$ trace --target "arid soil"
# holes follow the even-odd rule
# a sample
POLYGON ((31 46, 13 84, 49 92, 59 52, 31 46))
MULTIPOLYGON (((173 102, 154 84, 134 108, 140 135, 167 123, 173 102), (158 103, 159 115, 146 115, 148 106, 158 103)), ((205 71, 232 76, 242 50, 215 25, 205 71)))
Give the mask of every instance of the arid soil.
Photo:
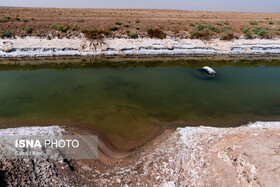
POLYGON ((257 122, 247 126, 231 128, 191 127, 180 128, 175 131, 168 130, 157 138, 131 153, 118 158, 113 155, 105 154, 100 150, 98 160, 65 160, 61 161, 43 160, 0 160, 0 177, 2 184, 8 184, 12 186, 20 184, 32 184, 35 186, 43 185, 86 186, 270 186, 280 186, 280 122, 257 122))
POLYGON ((241 28, 248 27, 252 30, 256 27, 267 27, 269 31, 269 36, 278 36, 280 31, 280 13, 265 13, 233 12, 218 12, 171 10, 155 10, 133 9, 66 9, 44 8, 26 8, 0 7, 0 32, 9 31, 14 35, 23 36, 27 35, 42 36, 44 37, 48 35, 53 36, 79 36, 82 31, 86 29, 108 29, 114 24, 118 29, 110 34, 113 37, 123 37, 129 31, 135 32, 140 36, 147 36, 146 27, 160 28, 168 35, 186 38, 189 37, 190 31, 199 24, 204 25, 211 25, 215 27, 210 29, 213 34, 211 37, 218 37, 229 30, 237 36, 244 34, 241 28), (56 30, 51 27, 54 25, 59 25, 68 26, 68 30, 64 33, 56 30), (29 33, 22 28, 31 27, 33 30, 29 33))

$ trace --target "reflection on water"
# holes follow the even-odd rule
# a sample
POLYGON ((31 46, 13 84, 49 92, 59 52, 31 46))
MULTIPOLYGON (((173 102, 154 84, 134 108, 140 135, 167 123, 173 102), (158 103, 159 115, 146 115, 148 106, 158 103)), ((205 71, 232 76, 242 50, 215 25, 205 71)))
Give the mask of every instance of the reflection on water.
MULTIPOLYGON (((213 67, 218 74, 214 77, 208 77, 195 67, 179 66, 167 66, 143 67, 145 66, 111 68, 107 67, 97 68, 76 68, 63 70, 50 68, 33 70, 0 70, 0 124, 11 123, 50 123, 63 121, 99 130, 103 132, 118 135, 128 140, 135 141, 144 137, 152 131, 155 126, 179 121, 191 125, 208 125, 221 126, 236 125, 242 122, 253 120, 269 120, 278 118, 280 114, 280 67, 250 66, 244 66, 238 67, 229 65, 225 66, 213 67)), ((203 65, 208 65, 206 60, 203 65)))

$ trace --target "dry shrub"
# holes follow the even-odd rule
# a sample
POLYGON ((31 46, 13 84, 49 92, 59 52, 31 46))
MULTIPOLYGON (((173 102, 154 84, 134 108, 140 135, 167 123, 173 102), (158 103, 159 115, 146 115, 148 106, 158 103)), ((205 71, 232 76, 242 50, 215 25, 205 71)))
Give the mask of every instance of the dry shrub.
POLYGON ((193 39, 202 39, 207 40, 211 39, 211 38, 213 35, 213 33, 207 29, 205 30, 199 31, 195 29, 193 29, 190 33, 190 38, 193 39))
POLYGON ((86 38, 91 39, 102 39, 106 36, 109 36, 111 33, 112 32, 108 29, 94 29, 92 30, 85 30, 84 33, 86 38))
POLYGON ((231 40, 235 38, 234 34, 230 31, 225 32, 221 33, 220 38, 222 40, 231 40))
POLYGON ((152 38, 157 38, 162 39, 166 37, 166 33, 159 28, 148 28, 147 31, 148 36, 152 38))

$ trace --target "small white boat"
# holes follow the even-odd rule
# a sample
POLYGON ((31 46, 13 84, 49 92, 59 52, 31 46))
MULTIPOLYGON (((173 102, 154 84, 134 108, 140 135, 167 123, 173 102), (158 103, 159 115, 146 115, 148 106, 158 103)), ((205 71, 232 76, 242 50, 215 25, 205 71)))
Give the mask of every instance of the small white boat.
POLYGON ((208 66, 204 66, 202 69, 205 73, 212 76, 216 74, 215 70, 212 68, 208 66))

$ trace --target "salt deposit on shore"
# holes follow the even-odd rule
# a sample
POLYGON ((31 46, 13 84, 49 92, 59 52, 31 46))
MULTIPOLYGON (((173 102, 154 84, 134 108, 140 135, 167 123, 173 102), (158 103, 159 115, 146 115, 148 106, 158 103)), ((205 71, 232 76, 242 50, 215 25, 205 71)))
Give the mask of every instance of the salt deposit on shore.
MULTIPOLYGON (((110 185, 148 186, 152 185, 157 186, 233 186, 280 186, 280 122, 256 122, 248 125, 235 128, 192 127, 179 128, 174 132, 165 133, 136 152, 131 156, 120 159, 114 164, 110 166, 100 160, 98 164, 93 160, 77 161, 69 167, 66 163, 54 162, 48 163, 48 173, 56 173, 41 181, 42 185, 44 180, 53 181, 54 184, 75 185, 85 184, 99 186, 110 185), (70 180, 77 177, 80 180, 70 180)), ((38 161, 33 164, 38 171, 33 174, 43 177, 41 165, 35 165, 38 161)), ((26 132, 29 128, 24 129, 15 129, 15 132, 26 132)), ((13 133, 12 129, 7 130, 0 130, 0 133, 7 132, 13 133)), ((24 177, 15 173, 16 176, 31 180, 32 178, 24 177)), ((37 127, 28 130, 34 131, 38 128, 42 131, 42 127, 37 127)), ((12 171, 16 171, 9 165, 8 169, 12 171)), ((4 165, 10 164, 8 161, 3 161, 4 165)), ((23 180, 16 178, 17 183, 23 180)), ((24 162, 20 165, 24 170, 24 162)))
POLYGON ((62 39, 54 38, 50 40, 34 37, 28 37, 22 38, 18 37, 14 39, 0 39, 0 57, 15 57, 38 56, 56 56, 79 55, 79 56, 86 55, 135 55, 152 54, 156 55, 165 54, 169 55, 178 54, 260 54, 273 53, 275 54, 280 53, 280 39, 237 39, 230 41, 225 41, 217 39, 206 41, 195 39, 181 39, 177 38, 157 39, 144 38, 134 39, 117 38, 111 39, 105 39, 102 41, 90 41, 85 38, 69 38, 71 39, 64 38, 62 39))

